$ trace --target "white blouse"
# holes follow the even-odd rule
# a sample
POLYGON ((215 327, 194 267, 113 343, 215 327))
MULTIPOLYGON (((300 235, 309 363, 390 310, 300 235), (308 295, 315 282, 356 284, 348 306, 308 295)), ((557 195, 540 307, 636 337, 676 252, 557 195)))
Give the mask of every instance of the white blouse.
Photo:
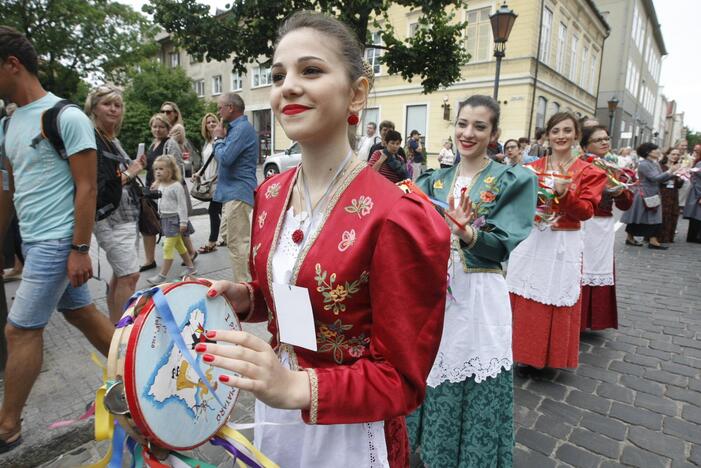
MULTIPOLYGON (((255 413, 254 444, 265 455, 282 467, 324 468, 330 466, 354 468, 358 467, 379 468, 389 467, 383 421, 369 423, 322 425, 308 425, 303 422, 300 411, 276 409, 256 400, 255 413)), ((272 262, 272 278, 275 283, 289 284, 301 245, 293 242, 292 233, 299 228, 307 214, 303 212, 296 216, 292 207, 286 212, 277 246, 274 252, 272 262)), ((289 355, 283 351, 280 356, 280 361, 285 367, 290 368, 289 355)), ((310 236, 318 226, 313 226, 304 236, 310 236)))

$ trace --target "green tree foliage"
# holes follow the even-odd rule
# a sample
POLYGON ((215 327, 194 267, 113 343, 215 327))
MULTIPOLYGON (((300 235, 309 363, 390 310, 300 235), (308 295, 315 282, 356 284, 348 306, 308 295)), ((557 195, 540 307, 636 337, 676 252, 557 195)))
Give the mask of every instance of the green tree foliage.
POLYGON ((701 132, 692 131, 687 127, 685 127, 686 131, 686 137, 688 144, 688 146, 689 150, 693 149, 694 145, 701 144, 701 132))
POLYGON ((278 27, 291 13, 303 9, 321 11, 333 14, 351 27, 364 42, 366 48, 382 49, 381 61, 387 66, 389 74, 399 74, 406 80, 419 76, 424 92, 428 93, 449 85, 460 79, 460 68, 470 58, 461 45, 466 22, 456 21, 454 12, 465 6, 465 1, 429 0, 398 0, 394 2, 381 0, 234 0, 228 13, 211 17, 209 7, 194 0, 150 0, 151 4, 144 7, 145 11, 152 13, 156 21, 174 36, 175 43, 196 57, 210 60, 231 61, 233 70, 245 73, 247 64, 256 61, 261 57, 271 57, 278 27), (420 11, 418 18, 419 28, 411 38, 396 32, 389 21, 388 10, 393 3, 420 11), (381 32, 383 45, 373 45, 370 37, 370 29, 381 32))
POLYGON ((125 113, 120 136, 120 140, 128 153, 133 155, 140 143, 150 144, 152 137, 148 123, 151 116, 159 111, 161 104, 165 101, 171 101, 177 103, 183 117, 188 138, 199 148, 203 142, 200 133, 200 121, 205 112, 204 104, 196 95, 192 87, 192 82, 181 68, 168 68, 156 62, 145 62, 141 66, 129 73, 127 86, 124 91, 125 113))
POLYGON ((79 92, 81 80, 89 77, 94 81, 110 81, 123 84, 129 66, 156 52, 157 46, 149 39, 153 36, 154 28, 142 14, 123 4, 108 0, 1 0, 0 5, 0 23, 14 27, 25 34, 33 43, 40 57, 40 79, 47 89, 61 96, 74 99, 79 92))

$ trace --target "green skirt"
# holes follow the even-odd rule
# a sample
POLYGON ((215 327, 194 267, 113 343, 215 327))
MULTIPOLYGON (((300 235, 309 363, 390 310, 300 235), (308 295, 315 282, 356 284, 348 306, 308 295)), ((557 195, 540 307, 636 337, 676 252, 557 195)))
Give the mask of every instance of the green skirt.
POLYGON ((513 463, 512 449, 514 445, 513 424, 513 375, 510 371, 503 371, 495 378, 488 378, 478 384, 471 378, 459 383, 446 382, 435 388, 427 387, 426 397, 422 406, 406 418, 412 452, 418 449, 423 463, 428 467, 457 467, 462 468, 511 467, 513 463))

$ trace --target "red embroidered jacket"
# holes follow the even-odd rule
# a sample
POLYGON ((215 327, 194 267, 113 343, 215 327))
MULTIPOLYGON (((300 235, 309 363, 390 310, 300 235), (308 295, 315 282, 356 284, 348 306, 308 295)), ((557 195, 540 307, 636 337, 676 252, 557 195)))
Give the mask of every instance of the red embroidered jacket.
MULTIPOLYGON (((558 210, 560 217, 556 223, 550 228, 553 230, 580 230, 581 222, 591 218, 595 214, 595 209, 598 205, 607 182, 607 176, 603 171, 582 160, 577 157, 568 170, 568 174, 572 176, 572 181, 566 194, 559 199, 558 210)), ((528 164, 539 172, 545 172, 548 158, 544 157, 528 164)))
MULTIPOLYGON (((335 424, 386 421, 386 433, 404 426, 403 419, 423 401, 426 381, 441 339, 447 284, 447 270, 450 234, 446 224, 433 207, 414 194, 406 194, 370 168, 362 166, 352 170, 328 203, 319 235, 306 242, 292 276, 293 284, 309 289, 316 327, 318 352, 279 343, 272 291, 272 258, 298 170, 291 170, 267 180, 257 190, 253 215, 250 264, 255 301, 246 321, 268 321, 273 347, 286 346, 293 366, 310 370, 312 400, 310 409, 301 413, 306 423, 335 424)), ((387 440, 393 466, 399 463, 393 441, 387 440)))

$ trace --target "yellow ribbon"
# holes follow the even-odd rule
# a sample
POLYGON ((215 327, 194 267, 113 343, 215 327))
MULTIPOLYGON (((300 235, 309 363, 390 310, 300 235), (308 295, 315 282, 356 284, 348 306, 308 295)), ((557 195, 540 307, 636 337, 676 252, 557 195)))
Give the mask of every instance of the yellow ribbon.
MULTIPOLYGON (((114 424, 113 416, 107 411, 104 405, 104 396, 107 389, 107 369, 99 357, 93 352, 90 359, 102 370, 103 381, 103 385, 97 390, 95 400, 95 421, 94 425, 95 431, 95 441, 111 440, 113 436, 114 424)), ((98 461, 92 464, 82 466, 81 468, 104 468, 108 466, 112 456, 112 445, 110 442, 106 455, 98 461)))
MULTIPOLYGON (((245 437, 239 432, 225 425, 218 431, 217 435, 226 438, 247 450, 264 468, 279 468, 279 466, 264 455, 245 437)), ((237 459, 237 465, 241 468, 246 468, 246 465, 241 461, 237 459)))

